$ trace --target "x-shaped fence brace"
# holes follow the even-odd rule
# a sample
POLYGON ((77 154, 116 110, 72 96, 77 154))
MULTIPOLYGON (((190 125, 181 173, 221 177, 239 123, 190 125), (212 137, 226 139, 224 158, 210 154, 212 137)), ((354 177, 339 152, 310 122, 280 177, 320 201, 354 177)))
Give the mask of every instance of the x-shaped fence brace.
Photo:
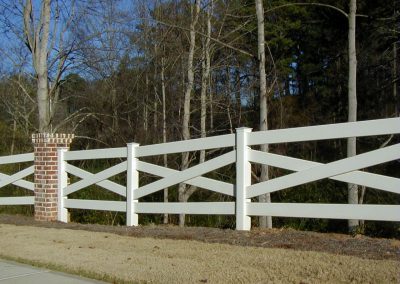
POLYGON ((31 166, 14 174, 10 175, 4 174, 5 173, 0 173, 0 188, 8 185, 11 184, 33 191, 34 189, 34 184, 31 182, 24 180, 23 179, 28 176, 33 174, 34 172, 34 166, 31 166))
POLYGON ((327 178, 331 178, 335 180, 362 185, 387 191, 396 193, 400 193, 400 179, 364 172, 357 171, 357 170, 395 160, 400 159, 400 144, 394 145, 372 151, 329 163, 324 164, 277 155, 269 153, 264 153, 259 151, 249 150, 249 158, 250 162, 261 163, 296 171, 297 172, 249 186, 246 198, 252 198, 266 193, 270 193, 307 183, 327 178))
MULTIPOLYGON (((197 165, 183 171, 176 170, 156 165, 141 161, 138 161, 136 170, 162 177, 161 179, 149 184, 142 186, 135 191, 134 198, 137 199, 171 186, 182 182, 203 188, 230 196, 234 196, 234 186, 228 183, 200 176, 212 171, 235 162, 235 152, 231 151, 216 158, 207 161, 199 165, 197 165)), ((66 187, 63 192, 63 196, 67 196, 70 194, 90 185, 95 184, 120 195, 126 197, 126 187, 106 179, 127 170, 127 162, 125 161, 95 174, 86 171, 67 163, 65 168, 67 172, 82 179, 79 181, 66 187)))
POLYGON ((113 182, 106 180, 113 176, 123 172, 127 170, 127 162, 125 161, 100 172, 93 174, 73 166, 69 164, 66 164, 66 171, 79 177, 83 178, 83 179, 68 186, 64 189, 63 196, 66 196, 83 188, 91 185, 96 184, 102 187, 112 191, 125 197, 127 193, 123 193, 122 190, 126 191, 125 187, 113 182), (115 186, 115 188, 112 187, 115 186))
MULTIPOLYGON (((400 179, 366 172, 358 171, 360 169, 395 160, 400 158, 400 144, 395 145, 372 151, 352 157, 325 164, 269 153, 249 149, 249 161, 290 170, 297 172, 288 175, 252 185, 248 187, 247 198, 255 197, 262 194, 269 193, 311 182, 327 178, 348 183, 352 183, 395 193, 400 193, 400 179)), ((182 171, 175 170, 141 161, 138 161, 137 170, 162 177, 162 179, 140 187, 133 197, 137 199, 182 182, 203 188, 230 196, 234 196, 234 185, 224 182, 203 177, 201 175, 235 162, 235 151, 227 153, 182 171)), ((95 174, 66 163, 66 172, 83 179, 65 188, 64 196, 68 195, 90 185, 95 184, 120 195, 126 197, 126 187, 106 179, 127 170, 127 162, 125 161, 112 167, 95 174)), ((33 184, 27 181, 19 180, 33 173, 33 166, 9 177, 2 173, 0 187, 12 183, 33 189, 33 184)))
MULTIPOLYGON (((137 199, 171 186, 183 182, 194 185, 198 185, 203 188, 233 196, 233 185, 230 185, 224 182, 214 180, 202 177, 199 176, 235 162, 235 150, 227 153, 182 171, 178 171, 164 168, 164 170, 155 174, 162 176, 166 176, 164 178, 141 187, 134 194, 135 199, 137 199)), ((153 170, 149 163, 138 162, 138 170, 147 171, 153 170)))

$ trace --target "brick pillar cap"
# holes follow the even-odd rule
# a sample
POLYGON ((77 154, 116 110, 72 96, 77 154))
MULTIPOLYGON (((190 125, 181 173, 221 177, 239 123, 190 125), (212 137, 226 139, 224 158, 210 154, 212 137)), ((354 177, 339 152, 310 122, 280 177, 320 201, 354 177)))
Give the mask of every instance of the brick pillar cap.
POLYGON ((32 142, 35 143, 47 143, 68 144, 72 143, 73 138, 75 137, 74 134, 69 134, 51 133, 34 133, 36 134, 32 134, 32 142))

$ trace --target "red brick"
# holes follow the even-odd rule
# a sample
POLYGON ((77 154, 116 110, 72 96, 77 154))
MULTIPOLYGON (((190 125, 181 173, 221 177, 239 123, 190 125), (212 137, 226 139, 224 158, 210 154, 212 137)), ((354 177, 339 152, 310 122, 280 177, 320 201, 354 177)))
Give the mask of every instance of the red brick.
POLYGON ((32 135, 32 140, 34 144, 34 160, 35 172, 34 176, 35 200, 35 220, 46 221, 56 220, 57 216, 58 187, 58 169, 57 164, 58 154, 57 152, 59 147, 68 147, 74 136, 66 134, 59 134, 39 133, 32 135))

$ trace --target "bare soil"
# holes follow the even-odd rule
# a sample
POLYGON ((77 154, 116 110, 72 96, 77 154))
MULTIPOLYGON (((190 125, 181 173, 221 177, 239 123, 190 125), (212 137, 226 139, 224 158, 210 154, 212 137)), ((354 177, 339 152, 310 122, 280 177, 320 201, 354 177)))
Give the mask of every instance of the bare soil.
POLYGON ((326 283, 400 283, 400 240, 378 239, 359 236, 354 237, 337 234, 324 234, 291 230, 254 230, 247 232, 209 228, 165 226, 122 227, 72 223, 66 224, 55 222, 46 223, 34 221, 31 217, 8 215, 0 215, 0 257, 46 265, 55 268, 113 282, 154 283, 326 283))
POLYGON ((50 222, 41 222, 35 221, 33 217, 14 215, 0 214, 0 224, 13 224, 19 226, 32 226, 48 228, 80 230, 111 233, 121 235, 141 238, 146 237, 161 239, 186 240, 193 240, 208 243, 217 243, 244 246, 291 249, 305 251, 316 251, 344 255, 355 256, 366 259, 385 260, 395 260, 400 261, 400 240, 395 239, 373 238, 360 235, 353 236, 341 234, 325 233, 319 233, 307 231, 299 231, 291 229, 260 229, 254 228, 249 232, 237 231, 229 229, 223 229, 199 227, 189 227, 181 228, 177 226, 169 225, 154 225, 134 227, 116 226, 111 226, 95 224, 89 224, 50 222))

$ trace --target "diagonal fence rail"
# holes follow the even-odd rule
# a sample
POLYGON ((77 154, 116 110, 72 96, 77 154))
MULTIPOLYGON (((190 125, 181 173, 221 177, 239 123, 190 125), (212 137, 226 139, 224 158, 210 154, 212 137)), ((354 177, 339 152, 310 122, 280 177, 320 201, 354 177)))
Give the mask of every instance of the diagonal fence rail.
MULTIPOLYGON (((34 174, 34 166, 32 165, 15 173, 10 175, 4 173, 0 173, 0 191, 5 188, 9 185, 13 185, 34 192, 34 186, 33 182, 26 180, 25 178, 34 174)), ((29 195, 27 196, 20 196, 0 197, 0 205, 34 205, 34 195, 29 195)), ((18 164, 25 163, 33 163, 33 153, 26 153, 28 154, 23 154, 7 156, 0 157, 0 165, 18 164)))
MULTIPOLYGON (((248 186, 245 197, 249 199, 267 193, 277 192, 285 189, 328 178, 335 180, 359 185, 393 193, 400 194, 400 179, 398 178, 360 171, 373 166, 393 161, 398 161, 400 157, 400 144, 396 144, 364 153, 356 156, 339 160, 325 164, 268 153, 248 149, 248 161, 255 163, 277 167, 295 172, 287 175, 248 186)), ((350 219, 400 221, 400 205, 350 204, 331 204, 267 203, 254 203, 248 202, 246 205, 248 209, 247 213, 252 216, 271 216, 317 218, 350 219)), ((318 126, 279 130, 265 132, 251 133, 248 138, 248 145, 298 142, 344 138, 396 134, 400 133, 400 118, 378 120, 318 126)))
POLYGON ((400 159, 400 143, 326 164, 254 150, 250 147, 262 144, 286 143, 368 136, 395 134, 400 133, 400 118, 296 128, 261 132, 253 132, 247 128, 236 129, 238 133, 214 137, 152 145, 142 146, 133 143, 124 148, 66 152, 59 159, 67 164, 60 168, 83 179, 76 183, 62 188, 61 194, 65 208, 81 208, 127 212, 127 225, 138 225, 138 214, 160 214, 164 213, 177 214, 207 214, 236 215, 237 230, 250 230, 250 216, 260 216, 264 215, 290 217, 354 219, 400 221, 400 205, 370 205, 278 203, 257 203, 250 200, 262 194, 276 192, 322 179, 331 179, 347 183, 352 183, 393 193, 400 194, 400 178, 365 172, 360 170, 376 165, 400 159), (173 202, 164 203, 158 202, 143 202, 139 200, 165 188, 182 183, 196 186, 234 198, 235 202, 189 202, 185 203, 173 202), (230 148, 231 146, 234 150, 182 171, 164 167, 139 160, 145 157, 207 149, 230 148), (69 200, 66 196, 92 184, 96 184, 125 197, 127 202, 78 200, 69 200), (126 158, 126 161, 95 174, 88 173, 65 162, 80 159, 99 159, 103 158, 126 158), (252 184, 251 173, 252 164, 264 164, 292 171, 293 173, 263 182, 252 184), (232 163, 236 164, 236 183, 232 184, 202 176, 232 163), (126 188, 108 180, 109 177, 124 171, 128 171, 126 188), (159 180, 139 186, 139 173, 147 173, 160 177, 159 180))
MULTIPOLYGON (((248 128, 238 128, 235 134, 159 144, 141 146, 135 143, 130 143, 125 147, 106 149, 78 151, 68 151, 64 148, 58 149, 58 220, 67 222, 68 209, 83 209, 125 212, 128 226, 139 225, 139 214, 191 214, 234 215, 236 219, 236 229, 241 230, 250 230, 252 216, 270 216, 316 218, 353 219, 393 221, 400 221, 400 204, 391 205, 379 204, 356 204, 284 203, 264 203, 254 202, 256 197, 263 194, 277 192, 324 179, 330 179, 341 182, 355 184, 400 195, 400 178, 369 172, 365 169, 376 165, 400 160, 400 143, 328 163, 324 163, 258 151, 257 145, 301 142, 396 134, 400 134, 400 118, 386 119, 266 131, 253 132, 248 128), (147 197, 164 189, 182 183, 194 186, 229 197, 229 202, 147 202, 147 197), (205 162, 181 171, 148 162, 143 158, 187 152, 224 149, 205 162), (96 185, 119 196, 121 200, 93 200, 71 199, 70 195, 95 184, 96 185), (263 164, 293 172, 265 182, 253 183, 252 171, 256 164, 263 164), (74 161, 93 160, 99 159, 120 159, 119 163, 94 174, 70 163, 74 161), (232 174, 233 184, 204 175, 234 163, 235 170, 232 174), (144 173, 159 177, 156 181, 140 184, 139 179, 144 173), (126 180, 123 185, 109 179, 118 174, 126 174, 126 180), (78 181, 68 185, 68 175, 78 177, 78 181)), ((23 179, 28 175, 33 173, 33 166, 12 175, 0 174, 0 187, 10 183, 33 190, 33 184, 23 179)), ((0 164, 32 161, 33 153, 12 157, 0 157, 0 164)), ((33 197, 22 199, 15 199, 13 203, 33 201, 33 197)), ((0 206, 13 201, 0 198, 0 206)))
POLYGON ((144 146, 133 143, 128 144, 126 148, 121 148, 81 151, 67 151, 61 148, 58 153, 59 167, 59 208, 58 212, 60 221, 67 222, 67 209, 88 209, 127 212, 127 225, 138 225, 138 214, 150 213, 155 214, 167 213, 206 214, 214 214, 235 215, 235 202, 188 202, 182 203, 170 202, 166 203, 154 202, 139 202, 140 199, 160 191, 167 187, 184 183, 229 196, 234 197, 234 185, 226 182, 201 176, 220 168, 235 163, 236 159, 234 150, 211 159, 203 163, 181 171, 161 166, 140 160, 140 158, 168 154, 209 149, 229 148, 235 145, 235 135, 225 135, 221 136, 144 146), (69 199, 67 196, 94 184, 125 197, 126 201, 85 200, 69 199), (70 164, 69 161, 96 159, 116 159, 114 158, 126 159, 125 161, 95 174, 89 172, 70 164), (139 173, 145 173, 159 176, 159 180, 139 186, 139 173), (127 171, 126 186, 107 180, 111 177, 127 171), (76 176, 82 179, 72 184, 67 184, 67 174, 76 176))

